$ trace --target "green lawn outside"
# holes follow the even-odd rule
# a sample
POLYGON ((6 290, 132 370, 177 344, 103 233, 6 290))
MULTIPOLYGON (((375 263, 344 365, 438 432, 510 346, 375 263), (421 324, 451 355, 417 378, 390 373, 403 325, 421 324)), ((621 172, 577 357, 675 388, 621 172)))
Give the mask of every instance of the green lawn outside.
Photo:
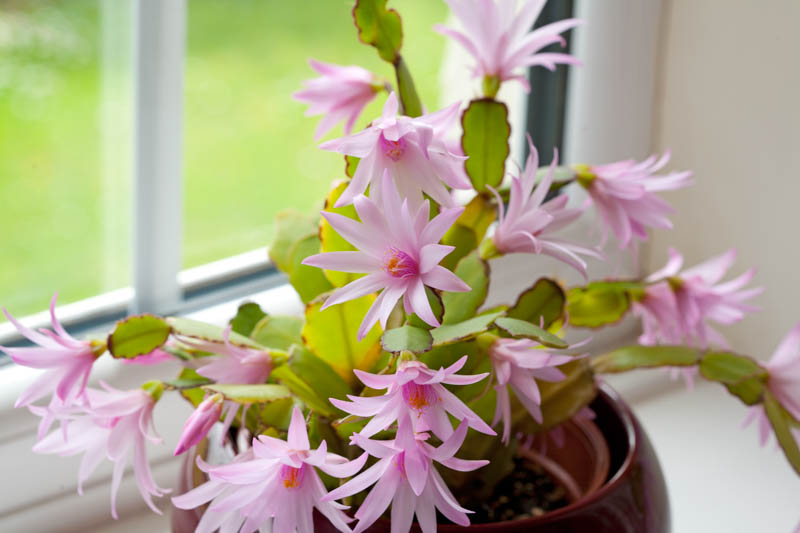
MULTIPOLYGON (((65 303, 128 284, 129 138, 127 72, 112 75, 113 103, 109 130, 109 107, 102 113, 100 0, 40 1, 0 0, 0 26, 11 27, 12 40, 0 41, 0 207, 0 304, 19 315, 41 310, 56 289, 65 303)), ((312 136, 317 119, 303 117, 304 106, 289 97, 312 72, 305 62, 310 57, 343 64, 361 64, 381 76, 391 77, 391 67, 379 60, 374 50, 358 42, 350 14, 352 2, 345 0, 189 0, 189 29, 185 75, 184 202, 184 266, 189 267, 268 244, 272 236, 272 217, 283 208, 317 209, 332 180, 343 177, 341 157, 317 149, 312 136)), ((444 41, 429 28, 446 17, 446 5, 440 0, 390 0, 404 18, 405 54, 424 102, 432 109, 438 106, 438 72, 444 41)), ((370 106, 359 124, 363 126, 380 111, 381 101, 370 106)))

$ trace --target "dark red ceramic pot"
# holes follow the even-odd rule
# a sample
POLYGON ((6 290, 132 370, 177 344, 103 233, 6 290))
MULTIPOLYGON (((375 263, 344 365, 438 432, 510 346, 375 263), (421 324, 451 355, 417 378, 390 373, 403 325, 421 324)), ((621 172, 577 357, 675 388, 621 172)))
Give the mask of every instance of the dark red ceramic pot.
MULTIPOLYGON (((562 448, 549 447, 545 460, 553 464, 542 464, 567 491, 571 501, 569 505, 535 518, 485 524, 474 524, 466 528, 451 524, 440 524, 438 530, 444 533, 475 532, 586 533, 668 533, 670 529, 669 506, 665 482, 655 453, 646 435, 630 409, 609 386, 601 385, 599 395, 590 406, 596 415, 594 423, 582 428, 580 423, 566 428, 566 442, 562 448), (594 436, 598 428, 607 446, 598 444, 599 436, 594 436)), ((180 533, 193 531, 199 517, 194 511, 185 512, 175 509, 173 516, 173 531, 180 533)), ((315 514, 315 533, 333 533, 337 531, 321 515, 315 514)), ((390 533, 390 523, 386 520, 380 520, 366 531, 370 533, 390 533)), ((191 469, 185 468, 182 475, 180 492, 192 486, 191 469)), ((411 531, 419 533, 419 528, 415 524, 411 531)), ((541 457, 529 457, 541 463, 541 457)))

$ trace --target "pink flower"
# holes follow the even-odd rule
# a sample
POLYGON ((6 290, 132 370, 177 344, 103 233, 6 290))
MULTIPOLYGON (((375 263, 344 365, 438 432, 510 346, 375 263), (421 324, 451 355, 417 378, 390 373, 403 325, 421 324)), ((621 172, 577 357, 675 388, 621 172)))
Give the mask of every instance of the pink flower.
POLYGON ((659 191, 674 190, 690 185, 691 172, 673 172, 663 176, 653 175, 664 167, 671 157, 668 150, 660 159, 654 155, 639 163, 629 160, 609 164, 586 167, 578 167, 578 180, 588 191, 607 227, 611 229, 618 239, 620 248, 624 248, 630 245, 633 235, 644 241, 647 237, 646 227, 671 228, 672 224, 666 216, 674 211, 668 204, 654 193, 659 191))
POLYGON ((315 132, 315 139, 321 138, 341 120, 346 120, 344 128, 346 134, 350 134, 356 120, 366 106, 382 88, 372 73, 358 66, 341 66, 310 59, 310 66, 322 76, 304 82, 304 89, 293 94, 293 99, 310 104, 305 116, 324 115, 315 132))
MULTIPOLYGON (((722 335, 709 325, 709 321, 727 325, 741 320, 746 312, 758 309, 743 302, 763 292, 761 288, 742 289, 754 277, 755 269, 751 269, 731 281, 719 283, 735 259, 736 251, 732 250, 681 273, 683 259, 679 252, 670 247, 668 263, 664 268, 650 275, 645 281, 652 283, 646 287, 643 297, 633 303, 633 312, 642 319, 643 331, 638 341, 644 345, 667 344, 685 344, 705 350, 711 343, 727 348, 728 344, 722 335)), ((672 379, 683 376, 688 388, 692 389, 697 367, 670 367, 672 379)))
POLYGON ((252 532, 259 528, 268 528, 271 524, 275 532, 313 532, 312 512, 315 507, 340 531, 349 532, 348 517, 341 510, 347 507, 323 499, 327 493, 315 467, 334 477, 349 477, 362 468, 367 458, 367 453, 350 462, 338 455, 328 453, 325 441, 315 450, 311 450, 305 422, 301 411, 295 406, 286 441, 263 435, 254 439, 252 451, 246 452, 229 464, 218 466, 210 466, 198 458, 198 466, 208 474, 210 481, 172 500, 176 508, 191 509, 211 502, 197 528, 197 532, 212 532, 222 526, 222 531, 252 532))
POLYGON ((800 422, 800 323, 798 323, 787 335, 782 341, 766 366, 769 373, 768 387, 778 401, 795 420, 800 422))
POLYGON ((507 444, 510 438, 511 422, 511 409, 509 387, 513 390, 517 398, 537 422, 542 423, 541 398, 536 379, 551 382, 565 380, 565 375, 556 367, 571 361, 573 356, 553 354, 541 349, 536 349, 541 345, 529 339, 499 339, 490 346, 489 353, 497 382, 495 389, 497 393, 497 401, 493 425, 502 418, 504 426, 502 441, 507 444))
POLYGON ((463 208, 443 209, 434 219, 429 221, 429 204, 426 200, 412 215, 406 200, 401 200, 386 170, 383 177, 382 211, 374 200, 361 195, 355 198, 354 205, 363 224, 338 214, 323 212, 323 216, 340 235, 357 247, 359 251, 330 252, 308 256, 302 264, 344 272, 368 274, 336 290, 329 296, 322 309, 378 291, 382 291, 365 316, 358 333, 360 341, 378 320, 383 328, 397 301, 402 297, 406 313, 415 313, 429 325, 438 327, 439 323, 432 310, 424 286, 447 291, 469 291, 470 287, 450 271, 437 264, 455 248, 437 243, 462 212, 463 208))
POLYGON ((473 71, 474 77, 495 78, 499 81, 516 80, 522 83, 527 92, 530 88, 523 69, 533 66, 542 66, 554 71, 556 64, 580 64, 579 60, 567 54, 559 53, 536 53, 543 48, 554 43, 561 43, 563 47, 567 43, 560 34, 582 23, 576 19, 568 19, 546 25, 535 30, 530 31, 547 0, 527 0, 517 13, 515 0, 445 0, 464 28, 463 32, 439 25, 434 26, 435 31, 452 38, 467 50, 476 62, 473 71))
POLYGON ((638 300, 633 300, 632 309, 634 315, 642 318, 643 333, 638 339, 641 345, 669 344, 681 344, 683 340, 683 330, 681 326, 679 311, 676 297, 672 287, 668 281, 659 281, 646 287, 643 296, 638 300))
POLYGON ((25 327, 3 308, 3 312, 19 333, 38 346, 27 348, 12 348, 0 347, 16 363, 24 366, 47 370, 24 391, 15 403, 15 407, 28 406, 53 392, 61 404, 68 406, 84 395, 88 378, 94 362, 106 349, 105 344, 76 340, 66 332, 56 318, 55 314, 56 294, 50 302, 50 312, 53 331, 43 329, 38 332, 25 327))
POLYGON ((456 431, 437 448, 426 443, 427 434, 414 434, 408 423, 401 423, 395 439, 391 441, 374 441, 357 434, 351 437, 352 442, 376 457, 378 462, 348 482, 329 493, 325 498, 331 500, 355 494, 375 484, 355 515, 359 521, 353 533, 359 533, 365 530, 379 518, 391 503, 391 532, 402 533, 409 531, 415 514, 423 533, 431 533, 437 530, 436 509, 453 522, 462 526, 471 524, 466 514, 473 512, 460 506, 433 464, 434 460, 449 468, 460 471, 471 471, 486 465, 490 461, 482 460, 473 461, 454 458, 455 454, 462 444, 466 435, 468 422, 463 419, 456 431))
MULTIPOLYGON (((800 322, 786 335, 770 359, 764 366, 768 372, 767 387, 781 406, 800 424, 800 322)), ((759 404, 751 407, 743 425, 748 425, 756 420, 759 430, 761 445, 765 445, 771 432, 771 426, 763 406, 759 404)), ((800 428, 796 427, 791 429, 796 441, 800 444, 800 428)))
MULTIPOLYGON (((116 496, 130 453, 133 453, 133 469, 139 491, 147 505, 156 513, 162 514, 153 503, 151 496, 161 497, 169 491, 158 487, 153 479, 146 455, 146 439, 156 444, 161 442, 160 437, 151 434, 153 408, 161 392, 157 387, 149 391, 142 389, 120 391, 103 384, 105 390, 86 389, 87 401, 85 405, 62 408, 56 415, 62 422, 62 429, 51 433, 34 445, 33 451, 37 453, 71 456, 83 453, 78 480, 78 492, 82 495, 82 484, 94 471, 103 459, 107 458, 114 463, 111 491, 111 502, 112 516, 117 519, 116 496)), ((44 414, 47 408, 34 407, 30 409, 37 414, 44 414)))
POLYGON ((360 432, 362 436, 369 437, 382 430, 387 429, 393 422, 409 419, 417 432, 431 431, 443 441, 454 433, 447 413, 460 420, 466 420, 469 426, 482 433, 492 435, 496 434, 485 422, 443 385, 467 385, 483 380, 489 373, 473 375, 455 375, 466 364, 467 356, 463 356, 451 366, 434 371, 418 360, 401 362, 394 374, 378 375, 356 370, 356 376, 367 386, 377 390, 388 389, 383 396, 364 397, 348 395, 349 402, 330 397, 333 404, 344 411, 360 417, 373 417, 360 432))
POLYGON ((449 151, 443 137, 458 115, 459 103, 437 112, 414 118, 398 115, 398 101, 395 93, 391 93, 385 103, 381 117, 374 121, 370 127, 354 135, 329 141, 319 146, 323 149, 361 158, 352 180, 334 206, 340 207, 351 203, 371 185, 370 196, 379 199, 385 186, 379 179, 387 170, 403 197, 407 198, 411 207, 416 209, 423 201, 423 191, 441 205, 453 207, 455 203, 445 184, 457 189, 467 189, 471 186, 464 173, 463 162, 465 158, 449 151))
POLYGON ((270 354, 266 351, 243 347, 232 344, 229 339, 231 326, 228 326, 223 333, 224 343, 208 341, 201 341, 187 337, 179 336, 179 341, 194 349, 221 355, 217 358, 207 358, 208 362, 197 370, 198 374, 219 383, 228 384, 261 384, 266 382, 272 369, 272 360, 270 354))
POLYGON ((186 422, 173 455, 179 455, 199 442, 205 437, 213 425, 218 421, 223 409, 223 398, 221 394, 213 394, 202 401, 189 417, 186 422))
POLYGON ((512 178, 509 203, 507 211, 503 208, 503 203, 498 193, 492 189, 498 201, 498 223, 493 236, 494 247, 501 253, 528 253, 549 255, 566 263, 576 269, 586 278, 586 263, 578 254, 601 257, 596 251, 560 240, 549 235, 573 222, 582 214, 584 208, 567 208, 568 196, 560 195, 548 201, 544 202, 552 182, 557 159, 556 153, 547 174, 539 184, 535 186, 538 163, 538 154, 529 137, 530 152, 522 176, 512 178))
POLYGON ((673 343, 683 342, 705 350, 710 342, 725 348, 729 345, 722 336, 707 323, 710 321, 726 325, 740 321, 748 311, 757 311, 757 307, 743 303, 762 292, 762 288, 742 289, 755 275, 755 269, 750 269, 743 274, 725 283, 719 283, 736 258, 736 250, 732 250, 680 273, 684 258, 675 249, 669 248, 669 262, 664 268, 650 275, 645 281, 657 283, 646 288, 642 318, 646 323, 645 331, 651 333, 644 340, 648 342, 673 343), (674 305, 671 298, 659 282, 666 280, 674 295, 674 305), (667 323, 656 324, 654 320, 661 320, 667 323))

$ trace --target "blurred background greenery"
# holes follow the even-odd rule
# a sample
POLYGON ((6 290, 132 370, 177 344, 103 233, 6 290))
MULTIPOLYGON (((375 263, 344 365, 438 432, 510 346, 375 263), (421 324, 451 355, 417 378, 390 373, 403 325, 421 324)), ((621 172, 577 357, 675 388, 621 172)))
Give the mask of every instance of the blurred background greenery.
MULTIPOLYGON (((18 316, 43 309, 56 290, 61 304, 129 285, 131 135, 130 0, 0 0, 0 269, 0 304, 18 316)), ((315 76, 307 64, 308 57, 343 64, 359 64, 382 76, 392 77, 391 66, 381 62, 373 49, 359 43, 351 18, 352 0, 189 0, 187 50, 184 80, 184 224, 183 261, 186 268, 267 245, 272 238, 272 217, 283 208, 317 209, 332 180, 343 177, 342 158, 318 149, 312 135, 318 119, 303 117, 305 106, 290 99, 303 80, 315 76)), ((446 5, 440 0, 404 0, 395 4, 404 20, 404 53, 425 104, 432 110, 439 106, 439 72, 444 42, 430 27, 446 17, 446 5)), ((369 106, 356 127, 361 127, 379 113, 383 98, 369 106)), ((342 135, 339 127, 329 137, 342 135)))

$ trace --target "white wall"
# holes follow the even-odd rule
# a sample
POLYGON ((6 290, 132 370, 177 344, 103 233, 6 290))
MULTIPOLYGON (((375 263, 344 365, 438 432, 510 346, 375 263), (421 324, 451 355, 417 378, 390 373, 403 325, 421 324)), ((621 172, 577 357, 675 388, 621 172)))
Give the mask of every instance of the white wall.
POLYGON ((768 290, 756 300, 763 310, 724 332, 734 348, 741 352, 767 358, 781 337, 800 319, 800 243, 797 232, 800 215, 800 36, 800 3, 796 0, 667 0, 663 4, 660 59, 655 108, 654 149, 673 148, 673 168, 695 170, 696 186, 666 196, 678 212, 674 230, 656 232, 643 261, 646 268, 658 267, 665 260, 667 246, 673 245, 683 252, 689 266, 733 246, 741 252, 734 273, 756 264, 760 269, 755 282, 768 290))

